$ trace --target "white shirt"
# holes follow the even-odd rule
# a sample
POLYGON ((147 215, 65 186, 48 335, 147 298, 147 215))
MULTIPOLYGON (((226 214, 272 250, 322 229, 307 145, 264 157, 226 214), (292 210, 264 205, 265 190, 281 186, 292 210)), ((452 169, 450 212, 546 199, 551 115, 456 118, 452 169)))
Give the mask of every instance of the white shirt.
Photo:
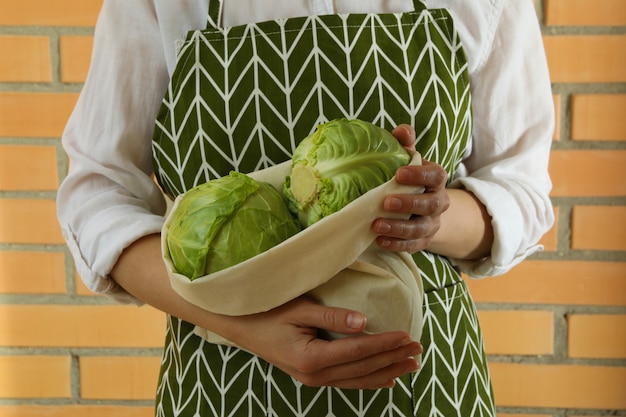
MULTIPOLYGON (((107 294, 121 301, 136 301, 122 290, 108 275, 123 250, 141 237, 160 232, 166 202, 152 178, 151 141, 155 118, 175 63, 176 46, 189 30, 206 27, 209 0, 105 0, 96 28, 91 68, 77 104, 63 135, 63 145, 70 159, 70 169, 58 192, 58 218, 81 277, 91 291, 107 294)), ((452 185, 465 187, 484 203, 492 217, 495 238, 490 258, 475 262, 453 261, 467 274, 478 277, 502 274, 540 248, 536 243, 554 222, 550 197, 551 183, 547 170, 554 118, 550 83, 541 35, 532 2, 527 0, 426 0, 430 8, 447 7, 454 18, 468 58, 475 119, 471 147, 452 185)), ((374 12, 399 12, 413 10, 413 0, 224 0, 223 25, 228 26, 256 21, 321 13, 374 12)))

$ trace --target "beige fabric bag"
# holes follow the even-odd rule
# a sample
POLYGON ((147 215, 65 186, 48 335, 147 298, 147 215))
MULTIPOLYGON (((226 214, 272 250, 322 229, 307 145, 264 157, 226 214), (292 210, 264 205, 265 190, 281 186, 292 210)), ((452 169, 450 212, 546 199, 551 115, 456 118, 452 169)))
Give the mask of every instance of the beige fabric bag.
MULTIPOLYGON (((421 337, 423 287, 419 272, 411 256, 407 253, 390 252, 378 248, 375 243, 376 234, 370 229, 374 219, 393 217, 382 209, 383 198, 390 194, 411 193, 416 192, 415 188, 398 184, 394 178, 357 199, 338 212, 321 220, 284 242, 255 257, 226 269, 191 281, 174 270, 166 243, 169 215, 162 229, 162 252, 173 289, 186 300, 206 310, 221 314, 237 316, 264 312, 305 294, 323 305, 353 309, 364 313, 367 317, 366 334, 394 330, 408 331, 416 341, 421 337)), ((291 160, 282 164, 250 174, 253 179, 270 183, 281 191, 283 181, 290 171, 291 160)), ((232 345, 232 343, 205 329, 196 327, 196 333, 213 343, 232 345)), ((421 156, 414 152, 411 164, 421 164, 421 156)), ((180 200, 180 195, 174 203, 173 211, 180 200)))

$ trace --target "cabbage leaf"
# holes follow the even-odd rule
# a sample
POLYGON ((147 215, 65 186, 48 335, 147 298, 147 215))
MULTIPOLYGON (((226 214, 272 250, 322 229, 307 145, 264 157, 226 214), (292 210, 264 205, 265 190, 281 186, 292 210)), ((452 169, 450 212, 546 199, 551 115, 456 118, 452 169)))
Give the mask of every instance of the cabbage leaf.
POLYGON ((303 227, 307 227, 342 208, 368 191, 390 180, 398 168, 409 163, 411 155, 390 132, 373 124, 358 119, 350 120, 344 118, 333 120, 319 126, 314 133, 304 139, 295 150, 292 159, 292 171, 284 183, 283 192, 289 203, 289 208, 298 218, 303 227))
POLYGON ((299 232, 301 228, 287 208, 286 204, 278 190, 269 184, 256 181, 243 173, 231 172, 229 176, 213 180, 195 187, 182 195, 168 221, 167 246, 171 260, 177 272, 193 280, 208 274, 224 269, 253 257, 278 244, 299 232))

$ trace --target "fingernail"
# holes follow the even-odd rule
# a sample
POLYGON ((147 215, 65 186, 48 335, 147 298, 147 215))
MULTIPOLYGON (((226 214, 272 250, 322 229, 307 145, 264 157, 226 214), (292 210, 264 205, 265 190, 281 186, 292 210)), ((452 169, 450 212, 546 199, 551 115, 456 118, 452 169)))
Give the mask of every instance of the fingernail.
POLYGON ((378 221, 376 224, 376 231, 381 234, 385 234, 390 232, 391 230, 391 225, 388 223, 384 221, 378 221))
POLYGON ((400 340, 397 346, 397 348, 399 348, 407 345, 413 342, 413 340, 409 337, 404 337, 404 338, 400 340))
POLYGON ((349 313, 347 317, 347 323, 348 327, 355 329, 360 329, 364 326, 366 319, 363 315, 354 313, 349 313))
POLYGON ((417 371, 419 368, 419 364, 418 366, 417 362, 415 362, 405 368, 405 373, 409 373, 417 371))
POLYGON ((387 248, 391 246, 392 242, 390 239, 380 239, 378 242, 379 246, 383 248, 387 248))
POLYGON ((410 353, 409 356, 414 357, 419 355, 424 352, 420 345, 419 347, 414 348, 410 353))
POLYGON ((396 175, 396 179, 401 182, 407 182, 411 180, 411 174, 408 169, 402 169, 402 168, 397 170, 396 175))
POLYGON ((389 211, 393 211, 398 210, 402 207, 402 201, 398 198, 394 197, 390 197, 385 200, 385 209, 389 211))
POLYGON ((411 136, 413 133, 413 129, 410 127, 406 125, 402 125, 398 127, 402 128, 405 132, 405 133, 407 136, 411 136))

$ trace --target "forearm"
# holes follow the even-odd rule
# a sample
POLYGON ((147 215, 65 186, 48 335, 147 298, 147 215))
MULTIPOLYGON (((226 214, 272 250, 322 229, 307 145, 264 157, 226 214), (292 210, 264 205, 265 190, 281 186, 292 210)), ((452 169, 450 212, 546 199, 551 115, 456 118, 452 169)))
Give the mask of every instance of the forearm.
POLYGON ((135 242, 123 252, 112 271, 111 275, 116 282, 134 297, 162 311, 222 335, 224 331, 228 329, 227 317, 211 313, 186 301, 174 291, 170 285, 168 276, 161 256, 160 235, 154 234, 145 237, 135 242))
POLYGON ((414 357, 423 351, 418 343, 410 340, 409 335, 403 332, 392 332, 351 337, 329 342, 317 338, 317 329, 321 328, 337 333, 352 334, 361 332, 366 323, 361 314, 347 310, 320 306, 304 299, 297 299, 264 313, 240 317, 230 317, 210 313, 183 300, 170 286, 165 266, 161 258, 160 236, 156 234, 140 239, 125 250, 112 271, 113 278, 127 291, 139 299, 165 312, 210 330, 258 355, 307 385, 318 386, 328 385, 343 388, 376 388, 393 386, 395 378, 418 369, 414 357))
POLYGON ((449 207, 441 216, 439 229, 434 236, 427 249, 432 252, 452 258, 469 260, 480 259, 490 255, 493 239, 493 232, 491 224, 491 218, 483 204, 469 191, 462 189, 447 189, 450 202, 449 207))

